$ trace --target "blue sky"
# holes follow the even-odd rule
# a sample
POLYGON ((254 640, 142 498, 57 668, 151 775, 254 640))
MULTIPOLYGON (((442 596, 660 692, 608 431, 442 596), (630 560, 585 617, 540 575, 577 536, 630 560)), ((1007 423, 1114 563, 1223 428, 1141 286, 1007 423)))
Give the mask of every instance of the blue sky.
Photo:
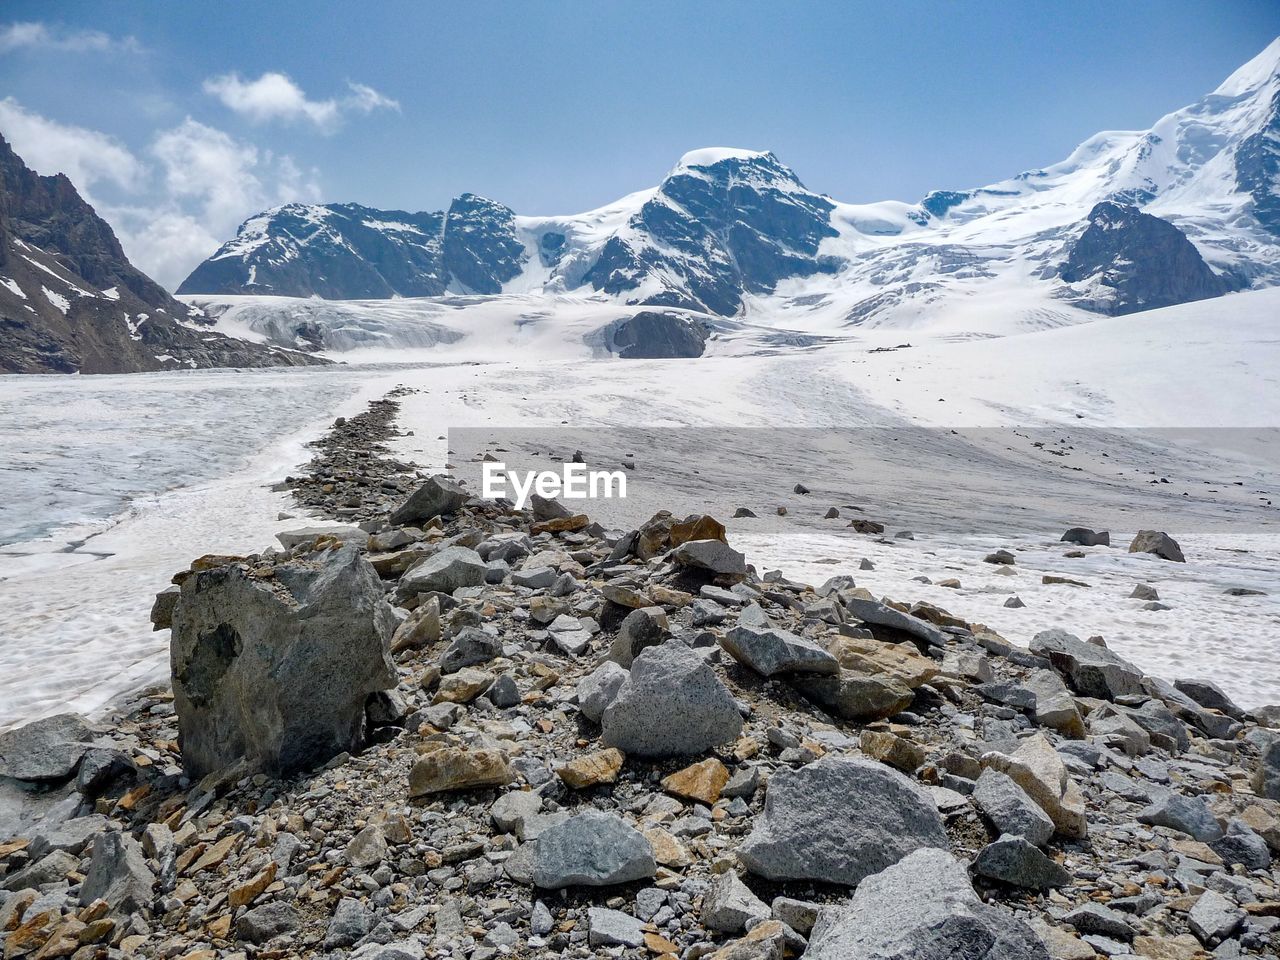
POLYGON ((929 190, 979 185, 1061 159, 1081 140, 1103 128, 1140 128, 1208 92, 1280 33, 1280 3, 1270 0, 1045 3, 908 0, 897 2, 571 2, 434 4, 419 2, 154 3, 7 0, 0 9, 0 130, 41 173, 62 167, 115 224, 138 263, 172 286, 247 214, 282 199, 352 200, 386 208, 438 209, 463 190, 485 194, 529 214, 579 212, 656 182, 684 151, 709 144, 773 150, 812 188, 846 201, 916 200, 929 190))

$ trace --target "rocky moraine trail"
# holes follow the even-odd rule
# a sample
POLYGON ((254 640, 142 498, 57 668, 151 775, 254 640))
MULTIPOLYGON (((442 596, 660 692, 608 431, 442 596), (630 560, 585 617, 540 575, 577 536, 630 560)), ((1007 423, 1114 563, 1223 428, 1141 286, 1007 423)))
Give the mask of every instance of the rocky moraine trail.
MULTIPOLYGON (((713 517, 658 514, 637 530, 611 531, 549 499, 521 512, 389 457, 398 393, 333 426, 305 474, 287 481, 306 520, 263 554, 201 557, 177 574, 152 611, 156 629, 171 629, 172 684, 140 692, 98 722, 64 714, 0 734, 0 951, 14 958, 432 958, 565 957, 864 960, 1067 960, 1103 956, 1157 960, 1276 955, 1280 915, 1280 707, 1242 710, 1210 682, 1151 678, 1105 645, 1048 622, 1024 648, 954 610, 870 593, 845 574, 811 586, 752 566, 713 517)), ((1175 561, 1176 542, 1149 530, 1140 548, 1175 561)))

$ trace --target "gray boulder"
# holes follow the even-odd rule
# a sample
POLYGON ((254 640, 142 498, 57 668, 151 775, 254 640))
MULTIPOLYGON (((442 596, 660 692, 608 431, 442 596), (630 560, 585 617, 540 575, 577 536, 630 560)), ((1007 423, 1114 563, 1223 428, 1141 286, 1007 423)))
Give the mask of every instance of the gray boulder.
POLYGON ((486 564, 473 549, 454 545, 441 549, 410 570, 401 578, 397 587, 397 594, 402 600, 418 594, 436 591, 449 595, 459 588, 479 586, 485 583, 486 564))
POLYGON ((1003 835, 999 839, 983 848, 975 859, 972 868, 974 873, 985 878, 1024 888, 1046 890, 1067 885, 1071 879, 1071 875, 1036 846, 1021 836, 1003 835))
POLYGON ((869 721, 892 716, 906 709, 913 701, 915 694, 903 679, 886 673, 868 676, 849 670, 841 670, 835 676, 813 675, 796 675, 791 682, 805 695, 839 717, 856 721, 869 721))
POLYGON ((1243 718, 1244 712, 1217 684, 1210 681, 1193 679, 1182 679, 1174 682, 1174 687, 1201 706, 1213 710, 1217 710, 1237 720, 1243 718))
POLYGON ((1074 527, 1067 530, 1060 538, 1060 542, 1064 542, 1082 546, 1110 546, 1110 535, 1108 531, 1096 532, 1091 529, 1082 527, 1074 527))
POLYGON ((938 627, 920 618, 902 612, 882 602, 846 595, 843 599, 845 606, 852 615, 863 622, 904 632, 928 645, 941 647, 946 645, 946 636, 938 627))
POLYGON ((1190 835, 1197 840, 1212 841, 1223 837, 1223 831, 1204 797, 1189 797, 1173 791, 1165 791, 1154 799, 1151 804, 1138 813, 1137 820, 1142 823, 1167 827, 1190 835))
POLYGON ((1036 846, 1045 846, 1054 834, 1054 823, 1043 810, 1012 778, 994 769, 985 769, 976 782, 972 797, 979 810, 1001 835, 1021 836, 1036 846))
POLYGON ((613 701, 628 678, 628 671, 609 659, 580 680, 576 689, 579 707, 583 715, 593 722, 599 723, 604 711, 613 701))
POLYGON ((1253 787, 1256 794, 1271 800, 1280 800, 1280 737, 1275 737, 1261 749, 1258 764, 1253 777, 1253 787))
POLYGON ((171 644, 171 671, 184 766, 195 779, 244 759, 265 772, 284 775, 319 764, 341 752, 357 750, 363 743, 366 719, 365 705, 370 693, 395 688, 398 678, 389 655, 389 641, 397 622, 375 570, 353 545, 276 566, 273 580, 254 579, 242 565, 233 564, 191 574, 182 585, 182 595, 175 608, 171 644))
POLYGON ((89 749, 93 734, 80 716, 68 713, 42 719, 0 734, 0 776, 34 782, 52 782, 66 780, 74 773, 83 756, 89 749))
POLYGON ((285 550, 291 550, 298 545, 310 542, 322 537, 326 537, 344 541, 350 541, 362 545, 367 543, 369 535, 358 527, 347 525, 325 525, 305 527, 281 532, 275 535, 285 550))
POLYGON ((301 922, 298 912, 291 904, 280 901, 271 901, 246 912, 236 920, 236 934, 239 939, 256 944, 260 944, 298 929, 301 922))
POLYGON ((438 475, 429 479, 410 495, 404 503, 391 514, 390 521, 394 526, 418 525, 435 517, 456 513, 466 501, 467 493, 460 485, 445 475, 438 475))
POLYGON ((1246 921, 1247 913, 1223 895, 1213 890, 1206 890, 1199 898, 1188 914, 1188 922, 1194 934, 1207 946, 1213 946, 1230 936, 1246 921))
POLYGON ((629 676, 602 715, 602 740, 605 745, 643 756, 675 756, 697 754, 737 739, 742 727, 742 719, 733 697, 708 664, 694 651, 680 642, 668 642, 642 651, 633 663, 629 676))
POLYGON ((1030 652, 1049 660, 1055 669, 1066 678, 1073 688, 1082 695, 1111 700, 1121 696, 1146 694, 1142 671, 1105 647, 1085 642, 1063 630, 1056 628, 1038 633, 1030 643, 1030 652))
POLYGON ((721 645, 737 660, 757 673, 767 677, 782 673, 802 673, 831 675, 839 672, 839 660, 812 641, 780 629, 739 624, 721 640, 721 645))
POLYGON ((372 926, 373 914, 361 901, 345 896, 339 903, 327 928, 324 944, 326 950, 349 947, 367 935, 372 926))
POLYGON ((691 540, 681 544, 672 551, 671 558, 680 565, 702 569, 718 575, 735 576, 742 576, 746 574, 746 562, 743 554, 733 549, 721 540, 691 540))
POLYGON ((1185 558, 1178 543, 1166 533, 1153 530, 1140 530, 1134 538, 1129 547, 1129 553, 1147 553, 1171 561, 1185 563, 1185 558))
POLYGON ((822 913, 811 934, 806 960, 997 960, 1049 960, 1049 951, 1026 923, 1000 907, 983 904, 969 881, 964 865, 944 850, 921 849, 861 883, 849 903, 822 913))
POLYGON ((764 810, 757 818, 751 833, 737 855, 751 872, 772 880, 809 879, 853 885, 901 860, 905 855, 923 847, 948 847, 948 840, 934 800, 903 775, 883 764, 859 758, 827 757, 793 771, 783 767, 770 779, 764 810))
POLYGON ((616 815, 589 809, 548 828, 537 838, 533 876, 534 885, 541 888, 558 889, 574 885, 607 886, 653 877, 657 871, 652 847, 644 836, 616 815))
POLYGON ((710 929, 725 933, 739 933, 745 929, 749 921, 759 918, 766 919, 771 916, 770 907, 761 901, 739 878, 733 870, 727 870, 716 878, 704 898, 701 913, 703 924, 710 929))
POLYGON ((81 906, 86 906, 99 899, 106 901, 115 912, 128 913, 150 907, 157 879, 149 868, 141 845, 127 834, 113 830, 99 835, 94 842, 89 869, 81 886, 79 900, 81 906))
POLYGON ((608 658, 625 668, 630 668, 636 656, 644 649, 661 644, 670 634, 668 618, 663 608, 656 606, 647 606, 631 610, 623 620, 609 650, 608 658))
POLYGON ((502 641, 479 627, 467 626, 460 630, 440 657, 441 674, 452 674, 465 667, 486 663, 503 654, 502 641))
POLYGON ((605 947, 616 946, 636 948, 644 946, 645 940, 644 923, 638 919, 620 911, 602 907, 589 907, 587 911, 588 917, 588 945, 594 947, 605 947))

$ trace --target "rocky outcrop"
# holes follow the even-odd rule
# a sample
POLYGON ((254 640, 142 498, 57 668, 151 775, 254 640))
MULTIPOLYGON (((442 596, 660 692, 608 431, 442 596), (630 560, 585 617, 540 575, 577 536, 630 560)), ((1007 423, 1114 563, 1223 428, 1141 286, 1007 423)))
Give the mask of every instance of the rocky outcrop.
POLYGON ((251 767, 275 774, 288 774, 317 765, 342 752, 356 750, 365 740, 365 704, 372 693, 394 687, 397 679, 388 654, 394 619, 374 569, 354 546, 341 546, 272 568, 270 578, 261 577, 245 564, 232 562, 186 575, 173 615, 171 664, 184 767, 198 778, 243 760, 251 767))
POLYGON ((651 359, 694 358, 703 355, 708 334, 707 328, 698 320, 675 313, 654 311, 642 311, 610 327, 607 333, 607 347, 623 359, 651 359))
POLYGON ((1072 286, 1071 298, 1080 301, 1082 306, 1115 315, 1121 315, 1220 296, 1235 288, 1232 282, 1214 273, 1188 238, 1174 224, 1126 204, 1104 201, 1091 209, 1086 230, 1072 246, 1060 273, 1063 280, 1072 286))
POLYGON ((178 301, 130 263, 111 228, 77 192, 66 175, 40 176, 25 165, 4 139, 0 137, 0 373, 116 373, 211 367, 251 367, 321 363, 300 353, 226 337, 208 328, 207 317, 178 301))

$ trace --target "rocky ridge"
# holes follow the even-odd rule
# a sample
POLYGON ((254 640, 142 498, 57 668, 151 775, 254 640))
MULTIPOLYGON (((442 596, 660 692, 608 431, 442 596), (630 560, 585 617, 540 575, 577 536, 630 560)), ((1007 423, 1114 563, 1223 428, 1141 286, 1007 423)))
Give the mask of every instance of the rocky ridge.
MULTIPOLYGON (((246 557, 200 557, 156 603, 155 623, 222 651, 248 582, 288 603, 301 594, 298 571, 371 570, 354 605, 393 617, 351 644, 391 659, 395 672, 376 683, 335 673, 365 700, 363 723, 348 747, 317 737, 303 771, 278 771, 253 750, 204 775, 182 751, 204 716, 174 702, 191 696, 191 678, 139 694, 98 725, 63 716, 0 735, 0 785, 43 800, 43 817, 8 819, 0 791, 0 840, 0 945, 8 958, 223 957, 659 957, 779 960, 791 956, 897 958, 931 955, 1019 958, 1274 956, 1280 919, 1280 740, 1276 708, 1245 712, 1209 683, 1151 679, 1101 643, 1047 629, 1026 649, 939 607, 874 598, 845 575, 814 587, 751 568, 712 518, 659 515, 636 531, 609 531, 549 500, 524 511, 472 497, 450 479, 422 477, 378 450, 393 429, 394 397, 334 426, 306 476, 290 481, 301 503, 328 522, 281 536, 282 548, 246 557)), ((320 683, 303 669, 290 683, 320 683)))

